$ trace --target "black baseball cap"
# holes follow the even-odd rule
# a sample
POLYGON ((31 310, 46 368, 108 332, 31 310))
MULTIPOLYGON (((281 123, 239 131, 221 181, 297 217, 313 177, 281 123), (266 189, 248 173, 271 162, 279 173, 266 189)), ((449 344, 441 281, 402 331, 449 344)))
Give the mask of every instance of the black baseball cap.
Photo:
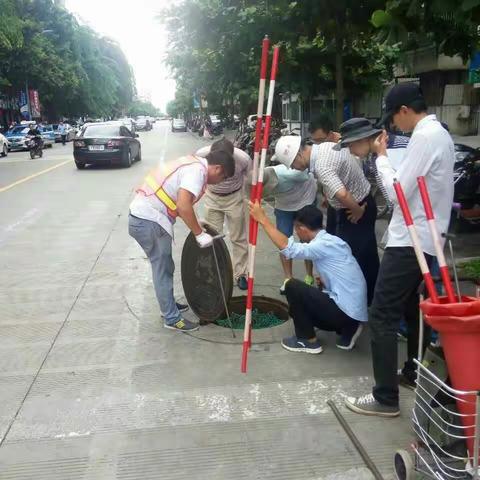
POLYGON ((411 82, 404 82, 396 85, 389 91, 385 98, 384 112, 378 125, 384 125, 389 122, 398 109, 403 105, 407 107, 419 102, 424 102, 424 96, 419 84, 411 82))

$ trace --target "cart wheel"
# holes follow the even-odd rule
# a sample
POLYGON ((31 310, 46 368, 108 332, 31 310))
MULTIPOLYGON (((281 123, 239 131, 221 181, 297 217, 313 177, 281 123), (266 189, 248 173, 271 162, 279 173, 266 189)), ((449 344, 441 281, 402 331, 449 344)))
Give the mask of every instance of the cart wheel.
POLYGON ((404 450, 399 450, 395 453, 394 460, 394 468, 397 480, 413 480, 415 473, 414 463, 413 462, 412 457, 408 451, 404 450))

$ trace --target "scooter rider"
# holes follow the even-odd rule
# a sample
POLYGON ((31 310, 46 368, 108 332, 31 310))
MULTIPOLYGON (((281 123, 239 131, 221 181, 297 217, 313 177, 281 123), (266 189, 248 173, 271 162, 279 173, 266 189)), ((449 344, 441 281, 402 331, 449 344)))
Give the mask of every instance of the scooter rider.
POLYGON ((28 136, 35 137, 35 138, 40 137, 41 139, 41 133, 36 124, 33 123, 29 125, 29 130, 27 134, 28 136))
POLYGON ((40 131, 35 123, 33 123, 29 125, 29 130, 27 133, 27 137, 30 137, 35 143, 35 148, 37 148, 43 144, 40 131))

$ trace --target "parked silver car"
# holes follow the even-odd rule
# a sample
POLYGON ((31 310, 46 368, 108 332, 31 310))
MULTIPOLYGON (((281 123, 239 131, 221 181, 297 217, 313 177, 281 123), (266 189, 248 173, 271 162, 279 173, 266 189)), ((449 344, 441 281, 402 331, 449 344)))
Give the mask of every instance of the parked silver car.
POLYGON ((181 131, 186 132, 187 130, 187 128, 184 120, 179 118, 175 118, 172 122, 172 132, 181 131))

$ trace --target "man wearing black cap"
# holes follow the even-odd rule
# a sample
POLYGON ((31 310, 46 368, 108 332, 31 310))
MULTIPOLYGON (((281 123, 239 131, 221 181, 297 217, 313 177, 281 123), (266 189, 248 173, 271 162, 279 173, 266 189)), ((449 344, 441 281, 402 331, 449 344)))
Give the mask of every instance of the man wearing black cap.
POLYGON ((381 123, 392 122, 400 131, 413 132, 406 150, 405 157, 396 172, 389 161, 387 150, 387 136, 384 132, 371 141, 369 147, 377 156, 376 165, 386 191, 395 208, 389 225, 387 246, 381 264, 369 317, 372 340, 372 357, 375 382, 372 393, 357 398, 351 397, 346 398, 346 406, 357 413, 387 417, 399 416, 399 377, 397 373, 397 335, 400 319, 405 316, 409 328, 408 359, 401 374, 411 381, 415 379, 415 367, 413 361, 417 353, 414 330, 418 320, 418 297, 417 292, 422 276, 393 186, 395 178, 401 183, 407 199, 422 247, 429 263, 436 254, 425 216, 417 182, 418 176, 424 176, 428 187, 439 231, 447 232, 453 199, 453 181, 454 147, 451 137, 434 115, 429 115, 420 87, 414 83, 404 83, 394 86, 386 98, 385 112, 381 123))

